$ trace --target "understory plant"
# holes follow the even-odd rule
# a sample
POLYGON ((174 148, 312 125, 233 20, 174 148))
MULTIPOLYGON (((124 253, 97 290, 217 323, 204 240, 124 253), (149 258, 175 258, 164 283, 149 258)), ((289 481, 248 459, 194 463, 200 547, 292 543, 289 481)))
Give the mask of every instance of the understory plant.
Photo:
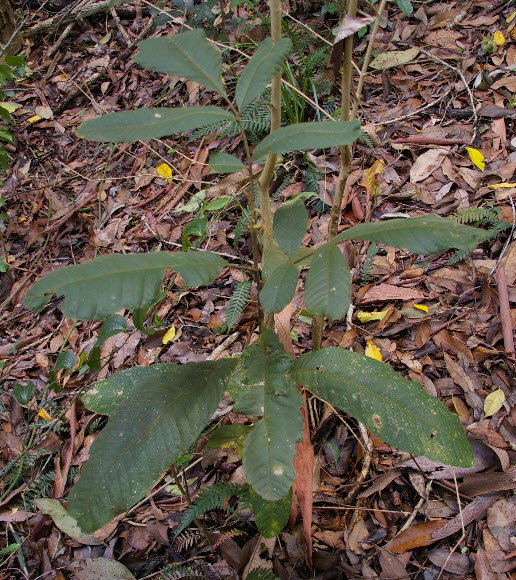
MULTIPOLYGON (((85 122, 76 133, 82 138, 104 142, 128 142, 178 134, 225 121, 239 124, 246 162, 226 153, 213 153, 209 165, 220 173, 249 169, 247 200, 250 211, 253 266, 246 266, 259 290, 260 337, 237 357, 184 364, 158 364, 121 371, 98 383, 82 397, 87 408, 110 419, 91 447, 90 456, 68 498, 68 509, 83 531, 91 533, 136 504, 172 464, 193 445, 212 416, 225 391, 235 399, 234 411, 248 416, 253 425, 243 433, 242 458, 257 526, 264 536, 275 535, 287 522, 295 473, 293 459, 304 429, 301 388, 354 416, 381 439, 405 451, 455 466, 471 466, 474 458, 458 417, 416 383, 406 380, 385 364, 342 348, 325 348, 293 358, 274 332, 273 314, 281 311, 291 302, 304 270, 304 302, 308 313, 333 321, 345 317, 351 302, 351 277, 349 267, 337 244, 347 240, 364 240, 427 255, 452 248, 474 249, 485 232, 435 216, 367 223, 349 228, 318 247, 302 246, 309 219, 302 198, 283 203, 272 217, 264 182, 258 182, 259 208, 254 200, 255 164, 266 158, 265 173, 280 154, 349 145, 360 136, 360 122, 330 121, 293 124, 275 129, 251 150, 241 119, 247 109, 277 74, 290 53, 291 41, 285 38, 267 38, 257 49, 230 92, 223 81, 222 58, 200 29, 140 42, 136 62, 152 70, 193 80, 219 95, 220 106, 143 109, 105 115, 85 122)), ((161 297, 164 272, 175 269, 190 287, 206 284, 218 277, 222 268, 235 265, 216 253, 202 250, 102 256, 88 262, 56 270, 36 282, 25 295, 26 306, 39 312, 53 295, 64 296, 62 314, 74 320, 102 320, 122 310, 133 310, 133 319, 144 320, 146 311, 161 297)))

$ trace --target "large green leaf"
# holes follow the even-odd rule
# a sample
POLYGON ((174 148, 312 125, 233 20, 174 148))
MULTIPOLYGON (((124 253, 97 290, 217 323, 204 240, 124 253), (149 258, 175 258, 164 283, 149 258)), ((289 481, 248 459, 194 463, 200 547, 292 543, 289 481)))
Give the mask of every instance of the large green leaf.
POLYGON ((260 142, 256 147, 252 157, 257 161, 262 159, 267 155, 274 153, 281 154, 299 150, 306 150, 348 145, 354 142, 360 136, 360 121, 354 121, 349 122, 339 121, 335 122, 325 121, 293 124, 279 129, 273 132, 260 142))
POLYGON ((195 81, 225 97, 226 93, 222 79, 222 59, 220 54, 209 42, 200 28, 194 30, 178 33, 165 37, 147 39, 138 44, 139 53, 134 57, 134 61, 142 66, 158 72, 174 75, 195 81))
POLYGON ((307 212, 303 202, 300 199, 292 203, 285 203, 275 212, 273 222, 273 230, 274 236, 280 248, 289 257, 295 254, 302 242, 307 230, 308 220, 307 212))
POLYGON ((312 314, 323 316, 327 316, 330 321, 345 317, 351 301, 351 274, 347 263, 340 249, 336 246, 326 244, 316 249, 313 255, 310 269, 306 276, 304 299, 307 310, 312 314))
POLYGON ((249 498, 251 504, 256 525, 260 534, 267 538, 272 538, 282 531, 286 524, 289 518, 292 505, 292 490, 282 498, 276 501, 269 501, 265 499, 251 488, 249 498))
POLYGON ((418 383, 404 379, 388 365, 362 355, 338 348, 331 347, 303 355, 293 363, 291 375, 299 383, 322 399, 354 416, 384 441, 414 455, 423 455, 434 461, 456 466, 469 467, 474 463, 470 446, 457 416, 449 411, 441 401, 428 395, 418 383))
POLYGON ((225 260, 216 254, 201 251, 195 252, 176 253, 160 252, 145 254, 115 254, 103 256, 82 264, 66 267, 50 273, 38 281, 29 289, 24 299, 26 307, 37 311, 41 310, 54 294, 66 296, 61 308, 66 317, 79 320, 99 320, 114 314, 119 310, 141 308, 148 305, 156 299, 161 289, 164 271, 169 268, 174 268, 182 275, 188 285, 194 286, 206 283, 218 276, 221 268, 226 264, 225 260))
POLYGON ((220 174, 235 172, 240 170, 245 169, 245 165, 238 159, 232 155, 224 152, 215 153, 210 156, 209 164, 212 170, 220 174))
POLYGON ((459 224, 454 220, 433 215, 416 218, 402 218, 379 222, 361 224, 348 229, 338 235, 331 240, 332 245, 347 240, 367 240, 386 245, 405 249, 411 252, 423 254, 430 254, 447 250, 451 248, 456 248, 466 250, 473 250, 477 245, 486 238, 486 231, 476 228, 459 224))
POLYGON ((246 378, 247 388, 241 392, 235 403, 235 412, 250 415, 262 416, 245 439, 244 446, 243 464, 248 481, 254 490, 266 500, 275 501, 284 497, 289 491, 295 476, 293 464, 296 443, 300 440, 303 430, 303 421, 300 411, 303 401, 295 383, 288 375, 293 360, 272 331, 265 329, 259 340, 244 351, 242 364, 246 378))
POLYGON ((280 312, 290 301, 294 295, 299 277, 299 268, 292 263, 288 263, 283 266, 278 267, 271 273, 260 292, 259 297, 261 305, 267 313, 273 313, 280 312))
POLYGON ((79 481, 72 489, 69 496, 69 512, 78 522, 83 531, 90 533, 103 526, 117 515, 127 510, 143 496, 167 469, 173 463, 191 446, 213 414, 224 391, 226 382, 236 362, 228 359, 181 365, 168 365, 168 371, 151 367, 145 368, 138 386, 113 411, 107 425, 91 446, 90 459, 82 468, 79 481))
POLYGON ((167 136, 204 127, 216 123, 235 120, 234 116, 229 112, 219 107, 213 106, 197 106, 195 107, 169 108, 152 109, 147 108, 108 114, 85 121, 76 131, 77 136, 84 139, 101 142, 130 142, 167 136))
POLYGON ((288 56, 292 49, 292 41, 288 38, 281 38, 274 46, 271 38, 266 38, 256 51, 239 78, 235 91, 236 101, 241 113, 249 106, 251 102, 263 92, 266 86, 280 69, 281 66, 288 56))

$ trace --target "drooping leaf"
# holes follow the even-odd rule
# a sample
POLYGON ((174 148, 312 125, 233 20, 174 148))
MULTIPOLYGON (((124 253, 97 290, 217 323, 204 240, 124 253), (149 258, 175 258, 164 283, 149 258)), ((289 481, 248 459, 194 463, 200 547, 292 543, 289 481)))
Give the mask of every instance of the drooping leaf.
POLYGON ((326 121, 319 122, 298 123, 283 127, 273 132, 261 141, 256 147, 252 157, 257 161, 272 153, 282 154, 294 151, 325 148, 352 144, 360 135, 360 121, 345 122, 341 121, 334 122, 326 121))
POLYGON ((197 129, 220 122, 235 120, 233 115, 221 108, 215 106, 170 108, 153 109, 147 108, 108 114, 85 121, 76 131, 78 137, 92 141, 103 142, 131 142, 178 134, 187 131, 197 129))
POLYGON ((190 286, 194 286, 206 283, 217 277, 226 262, 218 255, 208 252, 193 252, 181 253, 155 252, 157 253, 124 255, 120 254, 105 255, 79 265, 66 267, 50 273, 35 283, 28 291, 25 297, 26 307, 37 311, 41 310, 54 294, 66 296, 61 308, 66 317, 79 320, 101 320, 123 309, 143 308, 153 302, 159 296, 165 269, 175 268, 190 286))
POLYGON ((232 155, 222 152, 220 153, 215 153, 210 156, 209 164, 212 169, 219 174, 230 173, 242 170, 246 167, 241 161, 232 155))
POLYGON ((102 345, 107 339, 127 330, 127 320, 122 316, 118 314, 114 314, 106 319, 102 325, 96 344, 98 346, 102 345))
POLYGON ((312 353, 305 354, 294 361, 291 373, 294 379, 316 395, 355 417, 385 442, 415 455, 423 455, 434 461, 469 468, 474 462, 470 446, 457 415, 450 412, 442 402, 432 397, 416 382, 406 380, 386 364, 340 348, 329 347, 312 353))
POLYGON ((281 250, 289 257, 295 254, 302 242, 303 238, 307 231, 308 217, 306 209, 302 201, 300 199, 293 203, 288 203, 284 204, 275 212, 273 222, 273 230, 274 236, 281 250))
POLYGON ((291 263, 288 263, 283 266, 278 267, 271 273, 260 292, 259 296, 261 305, 267 313, 273 313, 280 312, 290 301, 294 295, 299 277, 299 270, 297 266, 291 263))
POLYGON ((271 538, 277 535, 285 526, 289 518, 292 501, 292 489, 284 497, 274 501, 269 501, 265 499, 251 488, 250 491, 250 501, 253 511, 255 522, 259 532, 263 536, 267 538, 271 538))
POLYGON ((351 274, 346 260, 338 247, 329 244, 325 244, 315 250, 311 263, 311 267, 305 279, 305 292, 304 297, 307 310, 312 314, 323 316, 327 316, 330 321, 344 317, 348 311, 351 300, 351 274))
POLYGON ((79 481, 72 489, 69 496, 69 512, 78 522, 83 531, 90 533, 103 526, 117 515, 127 510, 143 496, 163 473, 195 440, 214 412, 225 389, 225 384, 236 362, 228 359, 180 365, 168 365, 167 370, 160 368, 157 373, 153 366, 140 369, 140 377, 146 375, 128 397, 122 400, 112 413, 109 422, 91 446, 90 459, 82 468, 79 481))
POLYGON ((266 38, 256 51, 239 78, 235 91, 236 101, 241 113, 251 104, 251 102, 263 92, 266 86, 272 79, 288 56, 292 49, 292 41, 288 38, 281 38, 274 46, 271 38, 266 38))
POLYGON ((454 248, 466 250, 473 250, 478 244, 486 238, 486 232, 480 229, 459 224, 454 220, 433 215, 416 218, 401 218, 385 221, 361 224, 353 227, 339 234, 329 242, 335 244, 347 240, 367 240, 407 250, 414 253, 430 254, 454 248))
POLYGON ((292 360, 273 332, 265 329, 259 340, 244 351, 242 364, 246 379, 247 388, 240 393, 235 403, 235 412, 250 415, 262 416, 245 439, 243 463, 247 478, 253 489, 266 500, 275 501, 284 497, 290 490, 295 475, 293 465, 296 443, 300 440, 303 430, 303 422, 300 409, 304 403, 295 383, 288 375, 292 360))
POLYGON ((209 42, 200 28, 181 33, 177 33, 167 37, 151 38, 138 43, 139 53, 133 58, 136 63, 146 68, 162 73, 179 76, 199 83, 225 97, 226 93, 222 79, 222 59, 220 54, 209 42))

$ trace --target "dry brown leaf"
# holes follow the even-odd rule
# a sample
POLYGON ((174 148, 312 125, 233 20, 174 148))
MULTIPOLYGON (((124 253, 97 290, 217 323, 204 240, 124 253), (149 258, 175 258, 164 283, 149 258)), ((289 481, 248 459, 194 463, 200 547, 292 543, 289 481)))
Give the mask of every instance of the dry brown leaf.
POLYGON ((423 546, 427 546, 436 541, 432 536, 432 533, 440 528, 444 520, 441 519, 437 520, 429 521, 413 524, 401 532, 385 546, 386 549, 393 553, 405 552, 412 549, 423 546))
POLYGON ((435 148, 427 151, 418 157, 415 162, 410 171, 410 183, 417 183, 429 177, 435 170, 439 168, 446 157, 449 153, 449 148, 435 148))
POLYGON ((394 300, 424 300, 425 298, 424 294, 420 291, 416 289, 388 284, 380 284, 374 286, 368 290, 361 300, 363 304, 375 302, 394 300))

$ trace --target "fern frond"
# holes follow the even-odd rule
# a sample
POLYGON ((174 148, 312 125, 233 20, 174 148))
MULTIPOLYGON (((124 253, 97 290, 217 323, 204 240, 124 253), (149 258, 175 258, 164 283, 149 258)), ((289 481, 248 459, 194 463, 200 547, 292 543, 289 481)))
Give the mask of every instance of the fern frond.
POLYGON ((232 529, 230 530, 225 532, 218 537, 216 542, 215 543, 212 547, 213 550, 217 549, 221 545, 226 541, 235 537, 239 535, 243 535, 244 532, 240 530, 236 529, 232 529))
POLYGON ((174 545, 178 552, 185 551, 189 549, 200 540, 200 534, 199 530, 184 530, 182 534, 175 540, 174 545))
POLYGON ((478 225, 482 225, 493 222, 495 220, 499 221, 498 214, 494 208, 487 206, 486 207, 468 208, 457 211, 452 217, 456 221, 461 224, 469 224, 474 223, 478 225))
POLYGON ((277 576, 273 573, 271 569, 260 567, 252 569, 247 576, 247 580, 279 580, 277 576))
POLYGON ((371 270, 373 266, 373 263, 378 251, 378 245, 372 241, 367 249, 365 261, 362 265, 360 272, 361 282, 361 286, 365 286, 369 282, 370 278, 371 270))
POLYGON ((227 332, 232 328, 237 318, 243 311, 249 302, 251 286, 252 284, 250 280, 245 280, 238 283, 228 303, 225 321, 221 328, 221 332, 227 332))
POLYGON ((208 580, 206 576, 202 572, 194 570, 189 566, 181 565, 170 564, 161 570, 160 580, 195 580, 204 579, 208 580))
POLYGON ((195 499, 189 506, 184 514, 179 526, 175 532, 176 537, 192 523, 197 518, 201 516, 208 511, 216 509, 222 509, 226 510, 231 509, 225 502, 235 495, 241 495, 243 490, 243 486, 227 482, 220 482, 208 488, 203 489, 195 499))
POLYGON ((372 140, 369 134, 362 130, 358 138, 358 140, 365 144, 367 146, 372 149, 374 148, 374 145, 372 140))

